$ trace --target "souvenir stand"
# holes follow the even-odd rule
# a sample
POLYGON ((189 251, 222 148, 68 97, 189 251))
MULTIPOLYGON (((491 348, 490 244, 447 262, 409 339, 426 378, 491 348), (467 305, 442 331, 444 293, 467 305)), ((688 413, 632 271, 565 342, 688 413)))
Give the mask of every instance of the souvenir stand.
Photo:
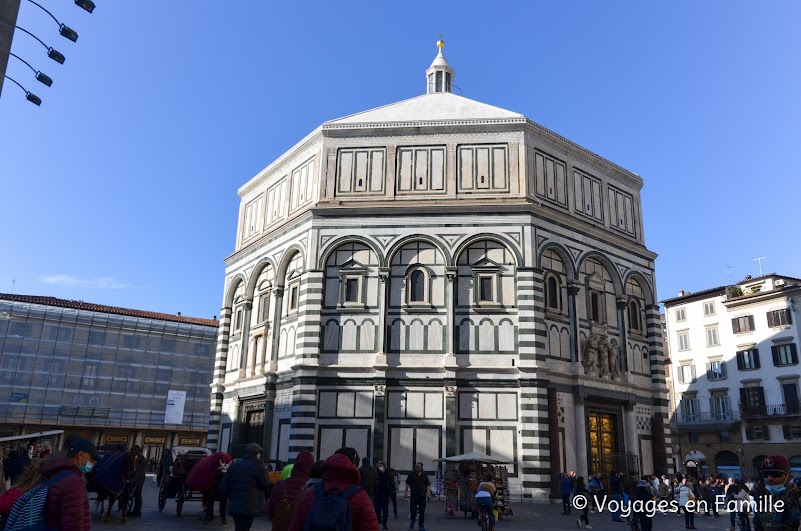
POLYGON ((495 500, 495 510, 499 518, 513 514, 510 504, 508 477, 508 472, 502 461, 477 452, 454 456, 439 460, 446 462, 447 470, 445 476, 446 516, 452 516, 461 511, 466 518, 468 513, 473 517, 477 517, 478 513, 475 503, 475 495, 484 473, 490 472, 496 487, 495 500))

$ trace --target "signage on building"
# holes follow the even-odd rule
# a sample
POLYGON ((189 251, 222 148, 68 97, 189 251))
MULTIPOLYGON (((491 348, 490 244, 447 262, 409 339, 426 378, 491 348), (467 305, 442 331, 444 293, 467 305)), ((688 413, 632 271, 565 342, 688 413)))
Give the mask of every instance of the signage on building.
POLYGON ((90 408, 62 406, 60 409, 59 414, 60 416, 77 417, 88 417, 107 418, 110 412, 110 408, 90 408))
POLYGON ((29 395, 28 393, 12 393, 11 395, 10 402, 27 402, 29 395))
POLYGON ((120 443, 127 444, 130 437, 126 436, 106 435, 105 438, 105 443, 110 444, 116 444, 120 443))
POLYGON ((201 442, 201 438, 179 438, 179 445, 184 446, 200 446, 201 442))
POLYGON ((180 391, 168 390, 167 401, 165 412, 164 423, 179 425, 183 423, 184 410, 186 399, 186 391, 180 391))
POLYGON ((148 445, 149 444, 165 444, 167 438, 163 437, 144 437, 144 444, 148 445))

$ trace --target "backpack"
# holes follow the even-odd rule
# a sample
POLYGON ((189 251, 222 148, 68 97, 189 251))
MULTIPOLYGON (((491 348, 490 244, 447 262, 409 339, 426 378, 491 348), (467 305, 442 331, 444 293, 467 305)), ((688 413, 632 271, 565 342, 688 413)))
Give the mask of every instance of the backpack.
POLYGON ((349 505, 349 498, 357 492, 363 490, 359 485, 352 485, 340 493, 337 489, 326 491, 324 487, 324 481, 320 481, 315 486, 315 499, 305 524, 304 531, 351 531, 351 513, 349 505))
POLYGON ((5 525, 4 531, 44 531, 48 529, 45 523, 45 510, 49 489, 57 482, 64 477, 73 473, 72 471, 65 471, 48 480, 43 480, 16 500, 13 505, 5 525))
POLYGON ((294 512, 295 504, 295 499, 289 497, 286 492, 285 484, 282 481, 283 491, 283 496, 274 491, 270 495, 279 497, 277 504, 273 512, 272 521, 273 530, 288 530, 290 527, 294 512))

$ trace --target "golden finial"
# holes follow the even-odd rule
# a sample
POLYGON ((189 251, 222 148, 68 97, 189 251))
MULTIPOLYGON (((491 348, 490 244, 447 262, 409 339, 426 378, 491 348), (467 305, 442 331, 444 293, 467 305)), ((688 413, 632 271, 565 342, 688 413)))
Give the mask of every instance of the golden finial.
POLYGON ((442 48, 443 50, 445 44, 443 39, 442 38, 442 34, 440 34, 440 39, 438 40, 436 44, 439 50, 442 51, 442 48))

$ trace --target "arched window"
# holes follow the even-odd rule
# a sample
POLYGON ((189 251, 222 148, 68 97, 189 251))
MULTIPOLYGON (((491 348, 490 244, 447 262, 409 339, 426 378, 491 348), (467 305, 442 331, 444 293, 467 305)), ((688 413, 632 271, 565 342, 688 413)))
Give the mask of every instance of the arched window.
POLYGON ((425 274, 419 269, 413 271, 410 276, 409 288, 410 290, 410 302, 425 302, 425 274))
POLYGON ((637 331, 641 331, 640 320, 640 312, 639 305, 636 300, 631 300, 628 305, 628 314, 629 326, 630 330, 637 331))
POLYGON ((547 277, 546 284, 546 307, 557 311, 561 309, 561 297, 559 281, 555 275, 552 274, 547 277))

